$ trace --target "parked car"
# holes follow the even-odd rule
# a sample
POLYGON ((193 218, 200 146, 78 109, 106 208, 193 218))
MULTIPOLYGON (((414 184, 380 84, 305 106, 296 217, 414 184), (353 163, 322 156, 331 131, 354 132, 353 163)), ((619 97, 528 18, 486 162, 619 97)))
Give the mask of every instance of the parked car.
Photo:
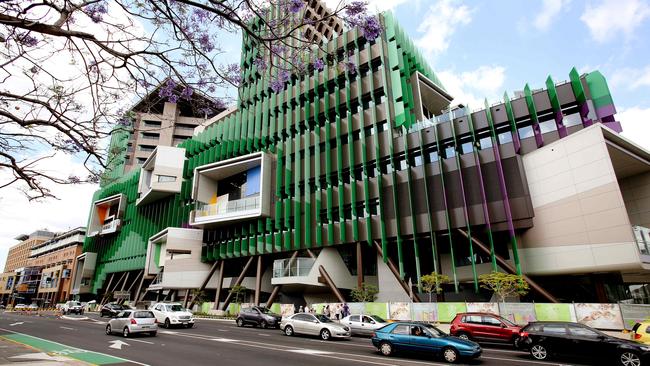
POLYGON ((281 315, 273 313, 268 309, 264 307, 253 306, 253 307, 241 309, 237 317, 236 322, 237 326, 242 327, 247 324, 250 324, 254 326, 259 326, 262 328, 272 327, 279 328, 282 317, 281 315))
POLYGON ((348 338, 351 336, 350 327, 334 322, 326 316, 321 314, 298 313, 282 319, 280 326, 285 335, 292 336, 295 334, 312 335, 316 335, 325 340, 329 340, 332 338, 348 338))
POLYGON ((193 327, 195 323, 195 320, 192 313, 188 310, 182 307, 181 303, 156 303, 149 308, 155 316, 157 322, 161 324, 166 328, 169 328, 173 325, 183 326, 189 328, 193 327))
POLYGON ((31 304, 27 307, 27 310, 34 311, 39 309, 39 308, 38 304, 33 303, 31 304))
POLYGON ((155 317, 153 312, 149 310, 123 310, 108 322, 105 332, 108 336, 114 333, 122 334, 125 338, 137 333, 148 333, 152 336, 156 336, 158 328, 155 317))
POLYGON ((597 330, 582 324, 567 322, 533 322, 522 328, 521 335, 520 348, 528 350, 535 360, 546 360, 553 357, 586 361, 606 362, 623 366, 638 366, 650 364, 650 347, 639 343, 607 335, 597 330))
POLYGON ((632 330, 633 334, 633 339, 637 342, 646 344, 650 344, 650 321, 644 321, 646 322, 637 323, 633 326, 632 330))
POLYGON ((27 306, 24 304, 17 304, 19 305, 15 305, 13 309, 15 311, 21 311, 26 310, 27 306))
POLYGON ((520 337, 521 327, 500 316, 488 313, 460 313, 452 320, 450 328, 450 334, 466 340, 485 341, 511 343, 516 347, 520 337))
POLYGON ((122 305, 114 303, 110 303, 102 306, 100 310, 100 317, 108 316, 109 317, 113 317, 117 315, 119 312, 130 309, 122 305))
POLYGON ((376 330, 390 323, 380 317, 375 315, 349 315, 341 320, 341 323, 346 325, 350 327, 352 335, 371 335, 376 330))
POLYGON ((82 306, 80 302, 76 301, 67 301, 66 303, 61 306, 61 310, 64 315, 73 313, 81 315, 83 315, 84 311, 82 306))
POLYGON ((416 352, 427 352, 443 358, 446 362, 453 363, 458 362, 461 358, 471 359, 480 357, 482 350, 479 344, 469 340, 463 339, 449 335, 434 326, 427 324, 404 322, 394 322, 374 332, 372 336, 372 343, 384 356, 389 356, 397 351, 416 352))

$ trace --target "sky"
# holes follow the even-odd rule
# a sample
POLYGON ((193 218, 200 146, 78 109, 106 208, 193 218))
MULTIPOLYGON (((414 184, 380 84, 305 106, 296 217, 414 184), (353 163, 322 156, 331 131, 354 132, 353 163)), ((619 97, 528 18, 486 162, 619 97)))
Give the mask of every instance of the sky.
MULTIPOLYGON (((636 0, 553 0, 533 1, 505 0, 485 2, 454 0, 370 0, 370 8, 379 11, 390 10, 418 46, 450 94, 456 98, 455 102, 478 108, 486 97, 491 104, 500 101, 505 90, 511 96, 528 82, 532 88, 542 88, 549 74, 556 82, 568 80, 571 68, 576 67, 581 73, 600 70, 607 79, 618 112, 616 118, 623 123, 623 135, 650 150, 650 36, 650 1, 636 0)), ((62 231, 86 224, 92 196, 97 187, 90 185, 52 187, 59 199, 28 203, 20 191, 10 188, 0 190, 0 268, 4 268, 8 248, 17 243, 14 236, 40 229, 62 231)), ((57 156, 50 164, 49 169, 74 172, 83 169, 76 160, 66 156, 57 156)), ((226 51, 224 62, 236 61, 241 50, 237 37, 228 36, 222 44, 226 51)), ((326 0, 331 4, 337 5, 338 0, 326 0)))

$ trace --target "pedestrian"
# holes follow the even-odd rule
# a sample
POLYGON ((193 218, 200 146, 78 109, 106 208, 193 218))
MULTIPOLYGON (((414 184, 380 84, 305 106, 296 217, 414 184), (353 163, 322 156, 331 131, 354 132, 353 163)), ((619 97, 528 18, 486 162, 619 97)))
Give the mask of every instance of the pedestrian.
POLYGON ((300 305, 299 310, 298 312, 301 313, 305 312, 304 311, 304 309, 302 305, 300 305))
POLYGON ((330 308, 329 304, 327 305, 326 306, 323 311, 323 315, 324 315, 328 318, 330 318, 330 308))
POLYGON ((305 313, 311 313, 311 309, 307 304, 305 307, 305 313))
POLYGON ((350 315, 350 311, 349 307, 347 303, 345 303, 343 307, 343 318, 344 318, 350 315))
POLYGON ((336 305, 335 316, 337 321, 339 321, 341 318, 341 310, 342 312, 341 305, 339 304, 336 305))

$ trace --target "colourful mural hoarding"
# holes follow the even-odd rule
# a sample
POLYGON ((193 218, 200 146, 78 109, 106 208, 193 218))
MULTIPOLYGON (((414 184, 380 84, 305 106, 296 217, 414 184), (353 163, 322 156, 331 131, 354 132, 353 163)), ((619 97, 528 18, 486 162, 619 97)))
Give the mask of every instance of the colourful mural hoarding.
POLYGON ((576 303, 574 305, 577 321, 588 326, 600 329, 623 329, 623 320, 620 309, 618 304, 583 303, 576 303))
POLYGON ((471 302, 467 303, 467 311, 470 312, 475 312, 488 313, 492 314, 499 315, 499 310, 498 305, 497 303, 481 302, 471 302))
POLYGON ((389 318, 388 313, 388 304, 386 303, 365 303, 365 313, 367 314, 376 315, 382 318, 387 319, 389 318))
POLYGON ((620 304, 619 307, 620 308, 624 324, 623 324, 625 329, 631 330, 634 325, 638 323, 646 321, 650 321, 650 305, 640 304, 620 304))
POLYGON ((438 321, 443 322, 451 322, 457 313, 467 312, 467 308, 466 303, 437 303, 438 313, 438 321))
POLYGON ((573 308, 573 304, 565 304, 539 303, 535 303, 534 307, 537 320, 542 321, 566 321, 568 322, 575 321, 575 313, 573 308))
POLYGON ((294 314, 295 310, 294 305, 292 304, 281 304, 281 313, 282 317, 286 317, 294 314))
POLYGON ((389 318, 392 320, 411 320, 410 303, 406 302, 395 302, 393 303, 389 303, 389 318))
POLYGON ((364 313, 365 309, 364 303, 348 303, 349 310, 350 314, 360 314, 364 313))
POLYGON ((499 313, 502 317, 511 321, 516 324, 521 325, 525 325, 529 323, 537 320, 534 304, 530 303, 499 303, 499 313))
POLYGON ((438 312, 436 303, 413 303, 411 306, 411 318, 415 321, 434 322, 438 320, 438 312))

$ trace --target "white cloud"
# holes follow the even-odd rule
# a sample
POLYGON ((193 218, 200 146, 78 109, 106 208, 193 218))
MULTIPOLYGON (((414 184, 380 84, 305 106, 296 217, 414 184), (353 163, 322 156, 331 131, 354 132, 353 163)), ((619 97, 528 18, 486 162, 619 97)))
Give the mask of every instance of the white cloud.
POLYGON ((618 88, 625 88, 629 90, 634 90, 643 87, 650 87, 650 64, 642 68, 624 68, 616 70, 612 75, 610 83, 611 83, 613 89, 618 88))
POLYGON ((623 130, 622 135, 630 139, 646 149, 650 150, 650 108, 634 107, 633 108, 625 109, 616 114, 616 118, 621 122, 623 130))
POLYGON ((642 0, 604 0, 594 7, 589 3, 580 19, 588 26, 593 38, 598 42, 606 42, 613 39, 618 33, 622 33, 627 38, 632 36, 636 28, 640 26, 650 15, 650 4, 642 0))
POLYGON ((415 42, 417 46, 430 56, 442 53, 449 47, 449 42, 452 35, 459 26, 466 25, 472 21, 471 17, 473 10, 466 5, 461 4, 459 0, 437 0, 434 4, 430 6, 422 22, 418 28, 418 33, 423 33, 415 42))
POLYGON ((499 98, 498 94, 502 91, 505 80, 505 68, 501 66, 490 66, 484 65, 473 70, 462 72, 458 72, 455 70, 444 70, 436 73, 449 94, 454 97, 454 103, 461 103, 469 106, 473 109, 481 107, 484 103, 484 99, 487 98, 489 102, 493 102, 499 98))
POLYGON ((533 21, 533 24, 535 28, 541 31, 547 30, 551 24, 553 20, 557 17, 560 12, 567 7, 571 0, 544 0, 541 11, 538 14, 533 21))
MULTIPOLYGON (((4 265, 9 247, 17 243, 13 238, 20 234, 29 234, 36 230, 45 229, 52 231, 64 231, 76 227, 86 225, 93 192, 99 187, 95 185, 86 184, 78 185, 62 185, 46 184, 59 199, 49 199, 38 202, 29 202, 25 196, 19 189, 11 187, 3 189, 0 199, 0 244, 0 269, 4 271, 4 265)), ((46 161, 47 166, 43 166, 43 170, 62 178, 71 175, 83 176, 86 171, 82 164, 75 161, 73 157, 60 153, 46 161)), ((6 177, 9 172, 3 171, 0 176, 6 177)))

